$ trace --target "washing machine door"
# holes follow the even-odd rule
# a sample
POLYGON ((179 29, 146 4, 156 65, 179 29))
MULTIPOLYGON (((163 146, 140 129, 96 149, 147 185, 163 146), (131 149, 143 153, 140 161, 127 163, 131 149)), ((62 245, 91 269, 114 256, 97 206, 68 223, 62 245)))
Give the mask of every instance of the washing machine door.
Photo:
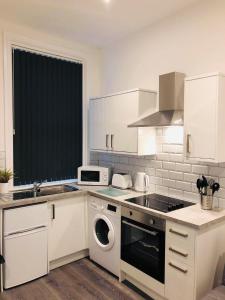
POLYGON ((94 220, 93 232, 95 240, 98 246, 102 248, 101 249, 106 251, 111 249, 113 246, 115 239, 115 235, 113 226, 110 220, 104 215, 96 215, 95 219, 94 220))

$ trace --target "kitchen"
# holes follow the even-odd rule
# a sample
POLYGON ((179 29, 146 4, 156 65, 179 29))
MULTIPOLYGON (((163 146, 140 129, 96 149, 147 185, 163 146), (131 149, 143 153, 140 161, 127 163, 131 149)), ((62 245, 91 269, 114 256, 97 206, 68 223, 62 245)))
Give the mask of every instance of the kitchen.
MULTIPOLYGON (((62 282, 62 289, 54 290, 53 294, 38 294, 40 298, 59 299, 65 296, 73 299, 104 298, 104 292, 111 300, 122 296, 126 299, 202 299, 208 293, 219 299, 224 299, 222 276, 224 264, 223 258, 225 245, 223 236, 225 217, 225 186, 223 125, 224 81, 224 1, 169 1, 168 6, 156 1, 144 1, 129 8, 130 18, 123 18, 127 11, 127 1, 120 4, 115 1, 96 1, 92 3, 73 1, 62 6, 49 0, 45 7, 33 0, 31 5, 27 0, 20 6, 14 1, 1 1, 0 26, 2 38, 0 44, 1 68, 0 83, 0 169, 6 168, 16 173, 9 183, 10 192, 1 196, 1 297, 32 299, 30 290, 43 288, 48 280, 55 280, 54 273, 62 282), (33 95, 33 101, 41 101, 38 106, 33 107, 28 100, 24 106, 18 105, 22 93, 27 92, 25 84, 12 85, 17 80, 24 80, 21 59, 29 63, 46 62, 45 68, 51 64, 65 72, 74 72, 74 78, 83 79, 83 85, 76 95, 76 99, 83 99, 83 105, 75 109, 71 100, 66 107, 68 95, 62 89, 65 106, 61 105, 58 88, 74 87, 68 77, 45 77, 50 87, 52 80, 58 80, 54 92, 54 105, 46 106, 44 101, 33 95), (155 207, 141 207, 140 203, 164 204, 164 197, 170 197, 168 212, 160 211, 155 207), (144 236, 138 248, 125 249, 130 237, 144 236), (27 125, 18 121, 19 112, 23 121, 41 120, 45 126, 27 125), (78 122, 71 124, 70 130, 65 130, 65 120, 71 120, 71 110, 78 122), (163 120, 170 123, 163 123, 143 125, 155 113, 154 121, 163 120), (41 151, 50 145, 49 140, 55 144, 47 156, 41 151), (158 266, 143 268, 149 261, 147 253, 158 266), (44 139, 41 148, 38 138, 45 137, 52 131, 51 139, 44 139), (81 19, 85 15, 89 30, 88 34, 81 19), (73 288, 77 284, 92 286, 88 289, 73 288), (52 110, 57 115, 58 125, 51 116, 52 110), (143 214, 148 217, 148 225, 142 223, 143 214), (100 284, 101 280, 110 285, 112 290, 100 284), (13 194, 19 201, 12 200, 12 190, 20 190, 13 194), (138 250, 146 253, 135 258, 138 250), (15 253, 24 253, 19 261, 15 253), (75 149, 75 157, 70 155, 70 149, 75 149), (110 186, 112 173, 117 174, 110 186), (161 100, 165 89, 167 100, 161 100), (97 273, 92 278, 87 270, 97 273), (117 276, 111 277, 104 269, 117 276), (140 224, 145 234, 140 234, 140 224), (31 126, 36 135, 30 134, 31 126), (66 147, 61 148, 60 139, 66 147), (27 143, 23 147, 24 135, 27 143), (35 177, 39 181, 33 186, 35 177), (162 114, 165 110, 173 113, 162 114), (37 164, 30 169, 31 163, 37 164), (174 211, 174 206, 181 207, 174 211), (33 161, 31 153, 35 153, 33 161), (49 167, 41 168, 42 164, 49 167), (17 240, 19 234, 21 243, 17 240)), ((42 82, 35 72, 29 93, 35 91, 35 82, 42 82)))

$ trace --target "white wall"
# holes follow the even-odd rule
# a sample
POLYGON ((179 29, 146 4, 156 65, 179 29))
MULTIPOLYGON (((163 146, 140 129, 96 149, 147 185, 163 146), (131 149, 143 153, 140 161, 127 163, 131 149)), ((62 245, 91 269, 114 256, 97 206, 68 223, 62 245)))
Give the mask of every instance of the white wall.
POLYGON ((104 93, 110 93, 115 91, 140 87, 154 89, 158 89, 158 75, 164 73, 174 71, 179 71, 191 75, 208 72, 221 71, 225 72, 225 0, 203 0, 180 12, 126 39, 108 47, 103 50, 104 75, 103 86, 104 93))
MULTIPOLYGON (((188 75, 218 71, 225 72, 225 0, 201 0, 196 4, 152 26, 133 36, 108 47, 103 50, 103 92, 107 94, 113 92, 140 87, 158 90, 158 74, 174 71, 184 72, 188 75)), ((158 147, 156 156, 136 157, 95 153, 91 154, 91 163, 112 167, 114 172, 129 172, 135 178, 136 171, 144 171, 150 175, 150 191, 192 201, 199 202, 199 196, 196 186, 196 180, 201 173, 220 182, 221 188, 215 196, 214 206, 225 207, 225 164, 209 164, 196 161, 188 162, 183 155, 183 142, 174 143, 169 142, 165 129, 157 129, 157 135, 162 144, 158 147)))
MULTIPOLYGON (((59 47, 65 48, 70 53, 74 52, 74 55, 85 60, 87 68, 86 81, 86 100, 88 100, 90 96, 97 95, 101 93, 101 86, 102 82, 101 73, 101 53, 100 49, 74 41, 58 38, 56 34, 55 36, 49 34, 46 32, 36 31, 29 28, 24 27, 14 24, 8 24, 0 20, 0 167, 4 167, 5 161, 5 154, 4 121, 4 105, 3 64, 4 39, 3 37, 5 32, 23 37, 34 40, 41 43, 46 43, 50 48, 59 47)), ((6 98, 5 101, 9 101, 6 98)))

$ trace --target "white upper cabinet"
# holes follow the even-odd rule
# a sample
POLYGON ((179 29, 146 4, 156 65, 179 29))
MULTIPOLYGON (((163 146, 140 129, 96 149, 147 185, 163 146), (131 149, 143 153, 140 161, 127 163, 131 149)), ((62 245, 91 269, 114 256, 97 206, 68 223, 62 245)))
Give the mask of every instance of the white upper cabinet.
POLYGON ((212 74, 204 74, 204 75, 186 78, 185 83, 184 123, 185 137, 185 154, 187 159, 194 159, 218 163, 219 162, 225 162, 225 140, 224 136, 225 128, 225 75, 218 73, 212 74))
POLYGON ((115 152, 139 155, 148 155, 155 154, 155 128, 128 128, 128 125, 140 118, 144 115, 154 113, 156 110, 156 93, 157 92, 137 89, 138 90, 133 90, 90 100, 89 129, 90 150, 94 151, 115 152))

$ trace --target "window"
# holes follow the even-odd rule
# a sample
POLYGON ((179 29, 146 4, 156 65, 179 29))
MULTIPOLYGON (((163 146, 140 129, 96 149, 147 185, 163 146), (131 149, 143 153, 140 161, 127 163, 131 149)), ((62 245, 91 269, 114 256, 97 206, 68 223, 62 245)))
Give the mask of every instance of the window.
POLYGON ((77 167, 82 164, 82 64, 61 59, 42 55, 18 49, 13 49, 13 95, 14 107, 13 112, 14 126, 13 149, 13 160, 15 177, 14 180, 14 186, 29 184, 37 180, 42 180, 55 181, 76 178, 77 174, 77 167))

